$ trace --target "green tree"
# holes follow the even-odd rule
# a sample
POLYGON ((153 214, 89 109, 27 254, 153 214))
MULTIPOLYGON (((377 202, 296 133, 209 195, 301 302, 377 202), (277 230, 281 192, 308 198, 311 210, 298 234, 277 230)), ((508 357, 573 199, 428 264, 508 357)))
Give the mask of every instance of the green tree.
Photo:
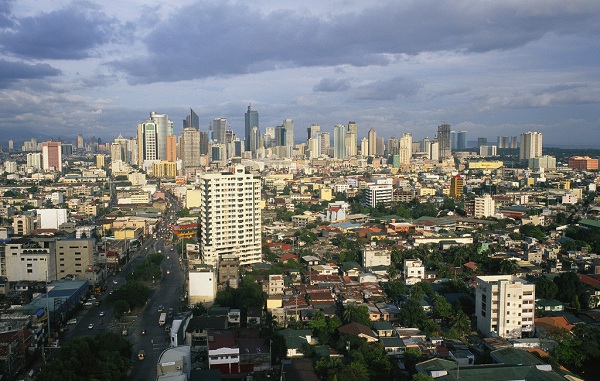
POLYGON ((454 322, 451 327, 450 332, 450 337, 463 337, 471 332, 471 323, 469 318, 463 311, 459 311, 454 322))
POLYGON ((544 278, 535 284, 535 294, 536 298, 545 299, 554 299, 558 292, 558 287, 556 283, 551 280, 544 278))
POLYGON ((120 320, 123 316, 123 315, 130 312, 130 307, 129 303, 125 300, 116 300, 113 304, 114 311, 115 317, 120 320))
POLYGON ((573 304, 575 301, 575 297, 579 296, 580 301, 584 297, 585 287, 576 274, 572 272, 565 272, 554 278, 554 282, 557 286, 558 290, 556 297, 560 301, 573 304))
POLYGON ((368 307, 363 305, 359 305, 355 303, 350 303, 344 306, 343 317, 344 323, 349 323, 354 322, 365 325, 371 327, 371 322, 368 310, 368 307))

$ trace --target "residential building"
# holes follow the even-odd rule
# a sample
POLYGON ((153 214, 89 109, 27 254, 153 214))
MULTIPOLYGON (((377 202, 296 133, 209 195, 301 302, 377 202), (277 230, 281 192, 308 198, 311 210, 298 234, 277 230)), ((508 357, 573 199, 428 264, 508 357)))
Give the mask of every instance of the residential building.
POLYGON ((42 143, 42 166, 43 170, 48 171, 62 171, 62 155, 61 142, 55 142, 50 141, 42 143))
POLYGON ((456 175, 451 178, 450 189, 449 196, 452 197, 457 198, 462 196, 464 192, 464 180, 460 175, 456 175))
POLYGON ((424 265, 422 261, 418 259, 404 259, 404 270, 403 275, 405 284, 410 285, 415 284, 419 282, 423 279, 425 279, 425 269, 424 265))
POLYGON ((370 248, 368 247, 363 250, 362 264, 364 268, 368 268, 378 266, 390 266, 391 262, 391 255, 390 250, 385 249, 370 248))
POLYGON ((535 285, 531 284, 520 278, 513 275, 494 275, 492 276, 480 276, 476 278, 476 294, 475 309, 478 330, 487 337, 519 338, 526 334, 534 333, 535 285))
POLYGON ((439 154, 438 156, 439 160, 445 160, 452 157, 451 150, 451 141, 450 134, 451 128, 449 124, 444 123, 438 127, 437 136, 438 146, 438 150, 439 154))
POLYGON ((374 184, 369 184, 366 189, 365 198, 366 205, 373 208, 380 204, 388 204, 392 203, 393 187, 391 179, 377 179, 374 184))
POLYGON ((260 196, 261 188, 260 181, 251 174, 245 172, 244 166, 238 165, 233 168, 233 172, 211 172, 201 175, 199 179, 201 196, 200 217, 200 250, 203 263, 216 267, 220 257, 224 255, 234 255, 238 257, 242 266, 252 263, 260 262, 262 256, 261 245, 261 227, 260 196))
POLYGON ((217 290, 217 281, 215 272, 210 267, 202 266, 195 266, 189 270, 188 275, 187 289, 188 295, 188 303, 190 307, 198 303, 202 303, 206 306, 211 306, 214 301, 217 290))
POLYGON ((495 215, 495 202, 491 195, 487 194, 482 197, 476 197, 474 205, 474 216, 479 218, 484 217, 489 217, 495 215))
POLYGON ((542 155, 542 134, 538 132, 527 132, 520 135, 519 159, 522 161, 526 161, 532 158, 541 157, 542 155))

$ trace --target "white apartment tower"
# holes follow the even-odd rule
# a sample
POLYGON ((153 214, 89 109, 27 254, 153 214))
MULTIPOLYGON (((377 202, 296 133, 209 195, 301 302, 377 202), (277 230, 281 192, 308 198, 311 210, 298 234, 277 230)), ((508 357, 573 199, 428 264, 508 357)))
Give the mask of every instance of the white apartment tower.
POLYGON ((234 167, 233 172, 204 173, 200 178, 201 205, 200 222, 200 250, 203 263, 215 266, 223 255, 233 255, 238 258, 241 266, 261 261, 261 243, 260 180, 245 172, 244 166, 239 165, 234 167))
POLYGON ((404 133, 401 138, 399 142, 399 149, 400 165, 406 165, 410 164, 410 160, 412 156, 412 145, 413 141, 412 138, 412 134, 408 133, 404 133))
POLYGON ((489 217, 495 215, 495 202, 492 197, 488 193, 482 197, 476 197, 475 199, 474 212, 474 216, 479 218, 484 217, 489 217))
POLYGON ((520 150, 519 156, 520 160, 528 160, 532 158, 542 157, 542 134, 538 132, 527 132, 520 135, 520 150))
POLYGON ((525 334, 534 332, 535 286, 513 275, 497 275, 493 276, 479 276, 476 280, 476 297, 475 306, 478 330, 488 337, 521 338, 525 334))

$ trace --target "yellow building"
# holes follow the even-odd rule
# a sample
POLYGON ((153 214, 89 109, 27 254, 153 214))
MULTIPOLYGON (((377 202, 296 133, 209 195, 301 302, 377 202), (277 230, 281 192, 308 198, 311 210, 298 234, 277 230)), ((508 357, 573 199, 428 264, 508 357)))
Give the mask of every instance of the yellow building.
POLYGON ((105 165, 105 156, 101 154, 97 154, 95 157, 96 161, 96 167, 99 168, 103 168, 105 165))
POLYGON ((469 161, 468 164, 469 169, 497 169, 502 167, 504 162, 500 161, 469 161))
POLYGON ((160 178, 175 178, 177 175, 177 163, 169 161, 161 161, 159 162, 155 162, 152 167, 154 176, 160 178))
POLYGON ((328 201, 331 201, 333 198, 333 193, 331 188, 321 188, 320 191, 320 199, 328 201))
POLYGON ((186 208, 190 209, 191 208, 196 208, 201 206, 201 198, 202 192, 198 189, 187 189, 186 192, 186 208))
POLYGON ((420 188, 419 192, 419 196, 434 196, 436 191, 435 190, 434 188, 420 188))
POLYGON ((464 191, 464 180, 460 175, 456 175, 451 178, 450 188, 450 192, 449 196, 452 197, 457 198, 462 196, 464 191))
POLYGON ((143 229, 139 228, 134 228, 136 229, 125 229, 115 230, 114 233, 115 240, 138 239, 142 237, 143 233, 143 229))

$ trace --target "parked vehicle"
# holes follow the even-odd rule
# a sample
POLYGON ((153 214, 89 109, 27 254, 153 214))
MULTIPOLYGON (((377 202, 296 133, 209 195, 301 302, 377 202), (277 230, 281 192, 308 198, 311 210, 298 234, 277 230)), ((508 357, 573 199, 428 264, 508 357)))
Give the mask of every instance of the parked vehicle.
POLYGON ((67 321, 68 326, 69 325, 73 324, 77 324, 77 319, 75 318, 73 318, 67 321))
POLYGON ((159 321, 159 326, 164 326, 166 321, 167 315, 167 314, 163 312, 163 313, 160 314, 159 321))

